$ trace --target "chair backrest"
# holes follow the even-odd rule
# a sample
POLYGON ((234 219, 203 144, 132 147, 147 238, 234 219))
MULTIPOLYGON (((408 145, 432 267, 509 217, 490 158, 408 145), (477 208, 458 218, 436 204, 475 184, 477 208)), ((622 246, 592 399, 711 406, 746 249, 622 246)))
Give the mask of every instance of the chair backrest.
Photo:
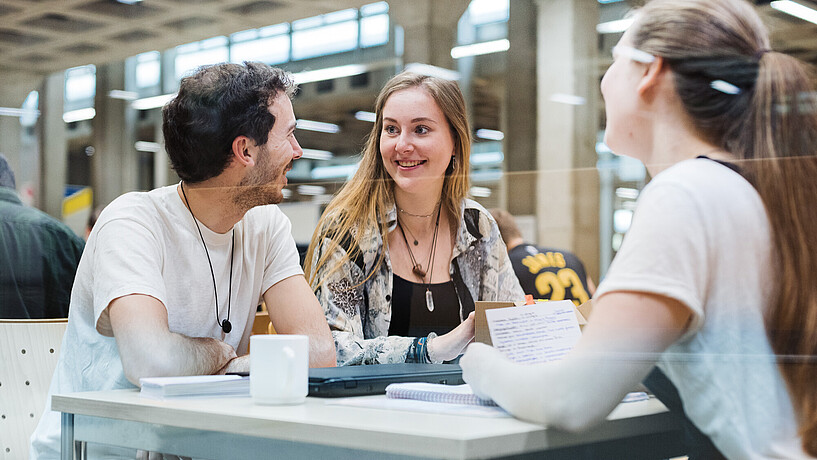
POLYGON ((30 437, 43 413, 51 380, 58 358, 63 336, 67 325, 67 319, 31 320, 0 320, 0 460, 28 458, 30 437))
POLYGON ((252 335, 259 334, 268 334, 269 328, 271 324, 269 316, 267 311, 260 311, 256 313, 252 330, 252 335))

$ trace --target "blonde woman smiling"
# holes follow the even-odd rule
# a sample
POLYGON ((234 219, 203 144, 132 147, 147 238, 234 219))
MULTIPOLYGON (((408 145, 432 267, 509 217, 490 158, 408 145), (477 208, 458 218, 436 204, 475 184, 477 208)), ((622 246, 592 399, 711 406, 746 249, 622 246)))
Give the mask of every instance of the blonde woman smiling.
POLYGON ((466 197, 469 187, 470 130, 461 93, 455 82, 405 72, 389 80, 376 100, 376 120, 366 145, 358 171, 329 204, 318 225, 306 257, 306 274, 324 310, 335 340, 339 365, 407 362, 441 362, 455 359, 474 336, 473 310, 475 300, 520 300, 525 297, 510 263, 495 222, 483 207, 466 197))

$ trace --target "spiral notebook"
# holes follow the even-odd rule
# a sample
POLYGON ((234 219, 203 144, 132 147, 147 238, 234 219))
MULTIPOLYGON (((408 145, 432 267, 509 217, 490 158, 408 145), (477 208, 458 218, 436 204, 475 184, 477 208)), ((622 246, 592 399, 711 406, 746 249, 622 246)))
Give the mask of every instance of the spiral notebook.
MULTIPOLYGON (((442 403, 485 406, 498 406, 493 400, 481 398, 475 394, 469 384, 453 385, 443 385, 431 383, 396 383, 386 386, 386 397, 393 399, 406 399, 442 403)), ((621 402, 625 403, 649 400, 649 395, 644 392, 637 391, 628 393, 621 402)))
POLYGON ((497 405, 492 399, 483 399, 476 395, 468 384, 454 385, 444 385, 429 383, 417 383, 397 383, 391 384, 386 387, 386 394, 388 398, 397 399, 407 399, 454 404, 489 406, 497 405))

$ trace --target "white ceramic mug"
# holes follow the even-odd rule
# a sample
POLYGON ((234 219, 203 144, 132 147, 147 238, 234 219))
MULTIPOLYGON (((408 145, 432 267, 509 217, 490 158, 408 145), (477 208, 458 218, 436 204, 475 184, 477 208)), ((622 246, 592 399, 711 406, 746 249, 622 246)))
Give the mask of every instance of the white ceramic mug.
POLYGON ((269 335, 259 334, 250 337, 250 393, 255 402, 259 404, 298 404, 304 402, 305 398, 308 393, 308 337, 304 335, 293 335, 275 334, 269 335))

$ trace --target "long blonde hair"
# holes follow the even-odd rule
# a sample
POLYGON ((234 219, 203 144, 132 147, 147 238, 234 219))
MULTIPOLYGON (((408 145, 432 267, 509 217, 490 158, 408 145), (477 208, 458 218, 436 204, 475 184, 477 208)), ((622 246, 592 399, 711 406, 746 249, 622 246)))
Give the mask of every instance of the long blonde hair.
POLYGON ((654 0, 641 9, 633 26, 633 47, 663 58, 672 72, 678 94, 697 131, 703 138, 735 155, 744 174, 755 187, 764 203, 771 227, 774 247, 778 251, 777 263, 779 287, 766 317, 766 330, 797 413, 803 448, 809 455, 817 456, 817 291, 817 207, 814 202, 817 190, 817 103, 808 68, 794 58, 770 51, 768 33, 751 5, 742 0, 654 0), (709 84, 717 79, 739 87, 737 95, 716 91, 709 84))
POLYGON ((383 124, 383 108, 389 97, 397 91, 418 87, 424 89, 434 100, 445 116, 451 130, 454 142, 454 158, 445 175, 442 191, 442 205, 451 216, 459 216, 461 203, 468 193, 469 187, 471 137, 463 96, 456 82, 429 76, 403 72, 390 80, 379 93, 375 104, 376 120, 368 137, 358 169, 354 175, 341 189, 325 210, 312 237, 305 259, 305 271, 307 279, 314 290, 318 289, 324 281, 340 268, 342 261, 329 268, 319 280, 316 276, 328 262, 331 255, 341 245, 346 252, 346 257, 353 260, 360 254, 360 248, 356 241, 376 227, 383 242, 383 247, 372 271, 367 274, 363 282, 371 276, 383 261, 388 247, 386 214, 394 204, 393 188, 394 183, 384 166, 379 147, 383 124), (328 245, 321 249, 324 240, 328 240, 328 245), (343 243, 347 240, 353 243, 347 247, 343 243))

